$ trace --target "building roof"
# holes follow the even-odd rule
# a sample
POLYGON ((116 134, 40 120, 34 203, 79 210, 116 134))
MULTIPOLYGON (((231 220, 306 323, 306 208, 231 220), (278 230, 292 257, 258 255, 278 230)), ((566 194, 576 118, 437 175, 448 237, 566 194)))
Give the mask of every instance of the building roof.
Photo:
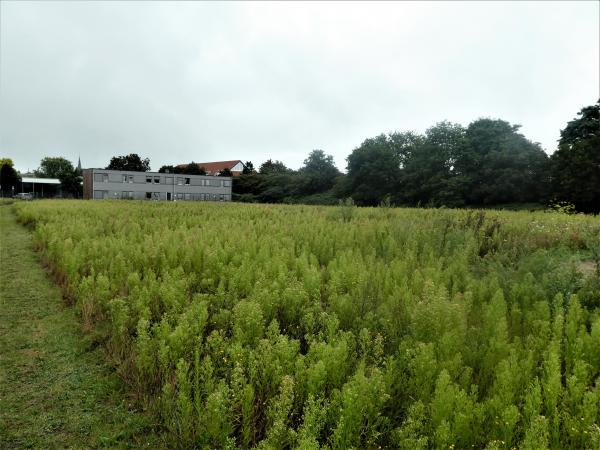
MULTIPOLYGON (((208 173, 212 173, 219 172, 225 169, 231 169, 239 163, 243 164, 241 160, 231 160, 227 161, 205 162, 200 162, 196 163, 199 167, 203 167, 208 173)), ((176 167, 182 168, 188 166, 188 164, 181 164, 176 167)))
MULTIPOLYGON (((217 176, 207 175, 184 174, 182 173, 170 173, 166 172, 164 173, 153 171, 144 171, 146 172, 139 171, 119 170, 99 168, 90 168, 86 169, 82 169, 84 173, 89 172, 96 173, 100 172, 105 173, 132 174, 138 174, 149 176, 181 176, 190 177, 217 178, 217 176)), ((181 166, 176 167, 184 167, 185 165, 181 166)))
POLYGON ((26 177, 22 177, 21 179, 23 183, 47 184, 61 184, 59 179, 51 178, 26 177))

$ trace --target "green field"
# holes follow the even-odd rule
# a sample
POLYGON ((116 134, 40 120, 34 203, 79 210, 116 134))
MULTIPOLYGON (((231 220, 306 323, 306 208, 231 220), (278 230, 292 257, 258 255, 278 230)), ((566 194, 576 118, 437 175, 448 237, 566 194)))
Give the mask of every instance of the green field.
POLYGON ((218 448, 507 448, 600 448, 600 218, 541 212, 507 212, 467 210, 286 206, 192 203, 42 201, 12 205, 21 223, 33 228, 35 241, 86 330, 100 342, 127 388, 140 405, 155 411, 171 441, 181 447, 218 448))

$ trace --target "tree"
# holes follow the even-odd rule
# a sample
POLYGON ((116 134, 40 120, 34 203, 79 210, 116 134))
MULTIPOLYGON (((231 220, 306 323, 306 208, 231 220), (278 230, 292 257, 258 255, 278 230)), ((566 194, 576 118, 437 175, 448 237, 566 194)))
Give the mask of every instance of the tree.
POLYGON ((0 158, 0 192, 5 191, 12 193, 14 189, 16 189, 17 185, 20 181, 20 177, 18 173, 14 168, 13 161, 9 158, 0 158))
POLYGON ((456 163, 463 153, 466 146, 465 129, 460 125, 444 121, 437 124, 427 130, 425 138, 419 141, 417 145, 412 145, 412 151, 406 154, 401 178, 400 187, 396 195, 397 200, 401 203, 416 204, 431 204, 437 206, 460 206, 464 203, 463 194, 464 177, 457 171, 456 163))
POLYGON ((283 162, 277 160, 272 162, 272 159, 269 159, 260 166, 259 171, 260 174, 277 173, 288 173, 293 171, 286 167, 283 162))
POLYGON ((223 171, 222 169, 218 175, 218 176, 227 177, 232 177, 233 175, 230 169, 228 168, 224 168, 223 171))
POLYGON ((332 155, 327 155, 321 150, 313 150, 304 161, 304 165, 299 172, 301 176, 298 181, 298 195, 309 195, 324 192, 332 188, 335 183, 337 177, 340 173, 334 163, 332 155))
POLYGON ((520 125, 514 125, 502 120, 483 118, 470 123, 466 131, 467 147, 457 159, 455 163, 455 170, 466 178, 466 202, 475 205, 488 205, 508 203, 536 202, 543 198, 548 188, 548 157, 539 144, 531 142, 518 132, 520 125))
POLYGON ((41 161, 38 169, 34 171, 36 176, 42 178, 58 178, 60 179, 63 174, 71 172, 75 170, 73 165, 70 161, 65 158, 61 157, 44 157, 41 161))
POLYGON ((82 193, 82 178, 77 168, 68 160, 62 157, 46 157, 41 160, 39 169, 35 171, 36 176, 43 178, 55 178, 59 179, 63 193, 67 193, 75 197, 80 197, 82 193))
POLYGON ((192 161, 192 162, 186 165, 183 168, 180 173, 182 173, 192 175, 206 175, 206 171, 204 167, 199 166, 199 164, 192 161))
POLYGON ((242 172, 242 174, 250 174, 254 173, 254 167, 252 162, 250 161, 246 161, 245 165, 244 163, 244 168, 242 172))
POLYGON ((180 173, 180 169, 175 166, 171 165, 164 165, 160 167, 158 171, 160 173, 171 173, 173 174, 180 173))
POLYGON ((399 133, 382 134, 374 138, 367 139, 347 157, 347 173, 346 187, 351 193, 352 198, 360 205, 377 205, 387 196, 394 197, 399 187, 403 169, 416 146, 421 145, 423 137, 411 132, 399 133))
POLYGON ((573 203, 578 211, 596 214, 600 212, 600 100, 594 105, 582 108, 578 114, 579 117, 567 123, 566 128, 562 130, 558 148, 551 158, 551 180, 553 194, 556 200, 573 203))
POLYGON ((233 178, 232 188, 232 192, 236 200, 246 202, 254 202, 258 201, 258 196, 264 188, 264 176, 256 173, 250 174, 243 174, 240 176, 233 178))
POLYGON ((72 171, 71 170, 67 170, 61 173, 59 179, 61 183, 61 188, 63 191, 63 193, 67 193, 77 198, 81 197, 83 193, 82 184, 82 177, 78 169, 74 167, 72 171))
POLYGON ((261 189, 257 197, 260 202, 271 203, 289 203, 293 200, 294 188, 294 181, 297 175, 291 171, 289 172, 275 172, 264 175, 258 175, 262 178, 261 189))
POLYGON ((143 159, 142 160, 138 154, 133 153, 125 156, 118 156, 112 157, 110 162, 106 169, 111 170, 118 170, 133 171, 146 172, 150 170, 150 160, 147 158, 143 159))

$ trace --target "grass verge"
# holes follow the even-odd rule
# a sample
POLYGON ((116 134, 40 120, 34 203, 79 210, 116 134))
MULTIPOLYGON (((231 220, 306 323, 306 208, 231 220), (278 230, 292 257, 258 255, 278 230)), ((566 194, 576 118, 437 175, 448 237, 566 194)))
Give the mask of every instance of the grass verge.
POLYGON ((149 414, 135 410, 116 374, 107 366, 105 356, 100 348, 95 346, 91 338, 81 333, 77 318, 72 310, 64 306, 60 290, 49 278, 41 266, 38 255, 34 252, 30 232, 17 224, 9 206, 1 205, 0 210, 0 448, 163 448, 167 446, 161 439, 149 414))

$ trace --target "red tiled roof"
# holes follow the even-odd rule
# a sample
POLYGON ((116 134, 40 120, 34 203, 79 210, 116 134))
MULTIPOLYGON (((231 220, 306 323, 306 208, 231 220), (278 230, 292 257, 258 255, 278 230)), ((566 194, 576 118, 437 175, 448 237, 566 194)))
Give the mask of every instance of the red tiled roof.
MULTIPOLYGON (((199 167, 203 167, 208 173, 214 173, 219 172, 225 169, 232 169, 236 164, 241 163, 241 160, 232 160, 228 161, 206 162, 200 162, 196 163, 199 167)), ((182 168, 187 166, 189 164, 181 164, 176 167, 182 168)))

